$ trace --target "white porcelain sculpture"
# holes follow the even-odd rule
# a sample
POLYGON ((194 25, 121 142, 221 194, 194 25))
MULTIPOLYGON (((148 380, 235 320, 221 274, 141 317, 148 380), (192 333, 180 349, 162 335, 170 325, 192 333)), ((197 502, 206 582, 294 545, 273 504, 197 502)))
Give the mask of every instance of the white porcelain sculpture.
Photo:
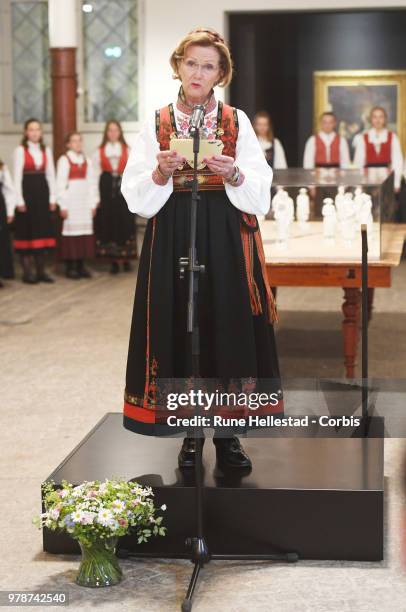
POLYGON ((334 241, 335 236, 337 219, 336 210, 333 199, 331 198, 325 198, 323 201, 322 213, 323 217, 323 232, 324 238, 330 241, 334 241))
POLYGON ((355 237, 357 219, 356 218, 353 197, 351 193, 347 192, 345 195, 345 198, 343 202, 343 208, 341 220, 340 224, 342 236, 349 247, 353 241, 355 237))
POLYGON ((294 207, 292 198, 290 198, 288 194, 285 190, 277 200, 274 213, 277 229, 277 239, 280 247, 286 248, 289 235, 290 226, 294 217, 294 207))
POLYGON ((296 199, 296 218, 300 225, 302 229, 306 229, 308 226, 306 222, 309 220, 310 212, 310 199, 306 188, 300 188, 299 193, 296 199))

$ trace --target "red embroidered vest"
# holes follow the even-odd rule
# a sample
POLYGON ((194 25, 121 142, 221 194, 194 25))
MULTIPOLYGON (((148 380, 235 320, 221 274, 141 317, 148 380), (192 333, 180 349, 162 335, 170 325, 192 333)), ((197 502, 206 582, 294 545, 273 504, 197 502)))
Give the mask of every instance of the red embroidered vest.
POLYGON ((122 144, 122 151, 117 170, 113 171, 110 160, 105 152, 105 147, 99 147, 100 161, 101 166, 102 170, 108 172, 112 174, 117 174, 122 175, 124 171, 128 158, 128 147, 122 144))
POLYGON ((82 164, 73 163, 67 155, 66 157, 69 163, 69 180, 86 179, 87 173, 87 161, 86 158, 82 164))
POLYGON ((381 143, 379 153, 377 152, 375 147, 373 143, 369 141, 368 133, 364 133, 365 151, 366 151, 365 162, 366 167, 386 167, 390 166, 391 162, 391 149, 392 139, 393 133, 388 130, 388 137, 386 142, 381 143))
MULTIPOLYGON (((245 263, 245 267, 252 313, 257 315, 262 313, 262 305, 259 290, 254 277, 254 266, 253 247, 254 239, 257 248, 257 252, 261 267, 262 278, 266 293, 267 318, 271 322, 277 320, 276 304, 270 286, 267 274, 263 245, 258 221, 255 215, 241 212, 240 232, 245 263)), ((221 139, 224 145, 222 154, 235 158, 238 133, 238 117, 236 109, 219 101, 218 107, 216 133, 221 139)), ((177 129, 173 106, 172 104, 155 112, 157 139, 160 145, 160 150, 169 150, 171 137, 177 137, 177 129)), ((222 177, 212 172, 206 167, 198 171, 199 190, 214 190, 225 189, 222 177)), ((173 175, 173 191, 190 191, 193 174, 190 166, 186 164, 181 170, 176 170, 173 175)))
POLYGON ((34 160, 32 156, 28 150, 28 147, 24 147, 24 163, 23 172, 31 174, 32 173, 44 173, 46 168, 47 159, 46 158, 46 152, 44 148, 42 151, 42 162, 39 168, 36 167, 34 160))
POLYGON ((327 158, 327 148, 324 142, 318 133, 315 137, 315 167, 340 167, 340 137, 337 133, 330 146, 330 159, 327 158))
MULTIPOLYGON (((238 118, 236 109, 220 101, 218 102, 217 125, 216 135, 222 140, 224 146, 222 154, 235 158, 238 133, 238 118)), ((169 150, 171 138, 177 137, 177 129, 173 106, 172 104, 156 111, 156 131, 157 139, 160 145, 160 150, 169 150)), ((217 190, 225 188, 222 177, 214 173, 206 167, 198 171, 199 190, 217 190)), ((191 167, 186 163, 182 169, 177 169, 173 175, 173 179, 174 191, 187 191, 191 189, 190 182, 192 181, 193 175, 191 167)))

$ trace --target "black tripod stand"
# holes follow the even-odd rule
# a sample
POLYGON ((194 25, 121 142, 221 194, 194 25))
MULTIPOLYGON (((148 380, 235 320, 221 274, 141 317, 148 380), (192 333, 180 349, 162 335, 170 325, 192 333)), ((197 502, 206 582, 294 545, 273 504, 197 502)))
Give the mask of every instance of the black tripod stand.
MULTIPOLYGON (((204 535, 203 512, 203 475, 202 462, 203 432, 202 428, 195 428, 194 433, 196 449, 195 464, 196 536, 186 539, 186 545, 189 550, 194 567, 185 599, 182 604, 182 612, 189 612, 192 608, 192 600, 201 568, 212 559, 221 560, 281 560, 289 562, 296 562, 299 556, 294 552, 257 555, 232 555, 210 554, 204 535)), ((188 256, 180 258, 180 272, 181 278, 185 278, 185 272, 189 283, 188 288, 187 331, 191 338, 192 366, 193 381, 199 378, 200 372, 199 358, 200 354, 199 325, 197 315, 198 291, 200 274, 204 272, 204 265, 198 265, 196 245, 197 215, 197 204, 199 199, 197 173, 197 165, 200 143, 199 124, 192 129, 194 161, 191 200, 189 250, 188 256)))

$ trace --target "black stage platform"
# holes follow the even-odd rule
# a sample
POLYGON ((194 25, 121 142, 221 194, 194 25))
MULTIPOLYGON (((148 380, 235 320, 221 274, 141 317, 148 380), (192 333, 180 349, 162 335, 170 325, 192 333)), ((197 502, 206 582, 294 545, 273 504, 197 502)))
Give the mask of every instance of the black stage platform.
MULTIPOLYGON (((244 476, 232 475, 226 476, 215 468, 215 450, 211 439, 206 440, 204 447, 205 524, 208 545, 212 553, 222 554, 267 553, 277 550, 296 551, 301 559, 361 560, 374 561, 383 559, 383 516, 384 508, 383 439, 279 438, 245 438, 242 443, 253 461, 253 472, 244 476)), ((59 484, 63 478, 75 484, 88 480, 119 476, 153 486, 157 505, 166 504, 165 523, 168 527, 167 536, 156 538, 141 546, 137 545, 135 537, 121 538, 121 546, 145 555, 168 557, 187 557, 184 546, 185 537, 195 534, 193 471, 182 473, 177 466, 177 456, 181 443, 181 438, 159 438, 137 435, 122 427, 122 413, 108 413, 48 478, 59 484)), ((44 529, 43 546, 45 551, 55 553, 80 553, 77 544, 69 536, 44 529)))

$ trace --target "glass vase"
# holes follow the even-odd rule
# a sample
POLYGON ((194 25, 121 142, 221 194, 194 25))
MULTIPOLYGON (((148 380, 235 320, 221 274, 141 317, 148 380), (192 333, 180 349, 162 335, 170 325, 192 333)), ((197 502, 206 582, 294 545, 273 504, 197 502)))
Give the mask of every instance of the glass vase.
POLYGON ((101 539, 97 540, 90 545, 79 540, 82 556, 81 561, 76 579, 76 583, 81 586, 92 587, 105 587, 114 585, 120 582, 122 578, 122 573, 115 551, 118 538, 110 538, 106 539, 101 539))

